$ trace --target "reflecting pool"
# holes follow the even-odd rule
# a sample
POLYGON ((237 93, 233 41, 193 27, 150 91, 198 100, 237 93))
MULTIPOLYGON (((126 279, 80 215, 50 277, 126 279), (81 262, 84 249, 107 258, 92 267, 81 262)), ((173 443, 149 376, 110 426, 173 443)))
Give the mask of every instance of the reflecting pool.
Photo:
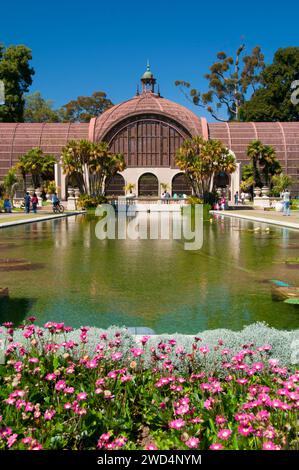
POLYGON ((281 228, 270 227, 268 231, 265 225, 219 217, 204 221, 204 244, 200 251, 187 251, 183 249, 183 242, 175 240, 97 240, 95 233, 96 217, 82 215, 62 219, 8 228, 0 230, 0 287, 9 287, 10 299, 0 299, 0 321, 20 321, 29 315, 37 316, 39 325, 49 320, 62 321, 75 327, 86 325, 106 328, 111 325, 144 326, 152 328, 156 333, 177 332, 193 334, 204 329, 227 328, 238 330, 244 326, 257 321, 264 321, 271 326, 282 329, 298 328, 299 308, 272 299, 270 279, 275 279, 299 286, 299 266, 295 264, 285 264, 286 259, 299 259, 299 232, 281 228), (259 231, 253 229, 261 227, 259 231))

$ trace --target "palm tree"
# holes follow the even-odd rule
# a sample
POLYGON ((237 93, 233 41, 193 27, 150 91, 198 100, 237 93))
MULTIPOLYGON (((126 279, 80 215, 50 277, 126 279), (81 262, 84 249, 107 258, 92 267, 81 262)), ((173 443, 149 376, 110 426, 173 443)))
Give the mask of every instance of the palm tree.
POLYGON ((250 159, 252 163, 253 169, 253 176, 255 184, 255 186, 261 187, 262 186, 259 169, 259 163, 262 161, 263 157, 264 150, 264 146, 262 142, 258 140, 253 140, 248 146, 247 151, 247 155, 250 159))
POLYGON ((192 139, 184 141, 182 145, 177 152, 176 163, 180 169, 184 171, 189 180, 194 193, 197 197, 201 197, 213 192, 215 184, 215 176, 220 172, 233 173, 236 169, 236 163, 234 155, 225 147, 221 141, 217 140, 204 140, 201 136, 197 136, 192 139))
POLYGON ((70 176, 74 177, 76 181, 81 194, 87 194, 96 196, 101 195, 105 195, 105 184, 118 172, 125 170, 125 162, 122 154, 115 154, 110 151, 108 143, 104 142, 95 143, 85 140, 79 141, 71 141, 63 148, 62 153, 63 168, 65 173, 70 176))
POLYGON ((128 184, 123 187, 125 188, 123 188, 126 193, 132 194, 133 190, 135 189, 136 185, 132 183, 128 183, 128 184))
POLYGON ((15 191, 18 185, 18 179, 15 171, 12 167, 8 172, 6 176, 4 178, 4 182, 3 180, 4 187, 8 194, 11 200, 13 199, 15 191))
POLYGON ((250 158, 252 163, 254 181, 256 186, 260 187, 264 185, 271 186, 271 182, 272 178, 275 174, 279 174, 282 170, 281 166, 276 156, 275 149, 269 145, 264 145, 260 140, 253 140, 249 145, 247 149, 247 154, 250 158))
POLYGON ((25 154, 19 158, 19 162, 15 165, 14 170, 20 172, 23 178, 25 188, 26 190, 26 176, 31 175, 34 188, 40 187, 42 178, 45 181, 53 180, 54 176, 54 166, 57 161, 53 155, 48 154, 44 154, 41 148, 37 147, 31 149, 25 154))
POLYGON ((62 163, 63 169, 66 175, 72 176, 76 183, 79 189, 81 194, 86 194, 90 193, 89 188, 88 164, 89 164, 92 148, 92 143, 89 141, 83 139, 79 141, 73 140, 69 141, 67 145, 62 149, 62 163))

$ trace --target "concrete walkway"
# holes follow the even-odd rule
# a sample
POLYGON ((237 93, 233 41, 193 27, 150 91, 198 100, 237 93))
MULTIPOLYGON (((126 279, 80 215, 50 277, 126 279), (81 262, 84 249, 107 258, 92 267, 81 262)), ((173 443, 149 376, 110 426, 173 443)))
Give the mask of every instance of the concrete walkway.
POLYGON ((284 216, 281 212, 271 211, 266 211, 258 209, 248 210, 242 209, 244 210, 223 211, 211 210, 210 213, 219 215, 227 217, 243 219, 248 220, 253 222, 257 222, 280 226, 299 230, 299 211, 291 211, 291 216, 284 216))
POLYGON ((55 219, 63 218, 84 213, 84 211, 80 211, 66 212, 62 214, 54 214, 51 212, 42 211, 42 213, 33 214, 33 213, 28 214, 22 213, 0 214, 0 229, 3 228, 37 222, 50 220, 55 219))

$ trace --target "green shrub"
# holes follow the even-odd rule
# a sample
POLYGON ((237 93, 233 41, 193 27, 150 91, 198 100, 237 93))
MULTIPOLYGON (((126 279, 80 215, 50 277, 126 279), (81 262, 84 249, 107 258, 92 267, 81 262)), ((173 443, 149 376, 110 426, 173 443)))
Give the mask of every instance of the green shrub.
POLYGON ((96 208, 99 204, 107 203, 107 198, 104 196, 95 196, 95 197, 84 194, 85 195, 80 195, 78 202, 79 207, 82 209, 96 208))

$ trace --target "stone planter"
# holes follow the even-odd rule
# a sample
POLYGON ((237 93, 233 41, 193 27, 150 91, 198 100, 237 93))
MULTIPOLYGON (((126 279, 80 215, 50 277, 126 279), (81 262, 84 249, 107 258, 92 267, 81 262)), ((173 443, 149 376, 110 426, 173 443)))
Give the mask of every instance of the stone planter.
POLYGON ((80 196, 80 190, 77 188, 76 187, 74 191, 75 195, 75 198, 79 198, 80 196))
POLYGON ((268 196, 270 192, 270 191, 269 187, 265 186, 263 186, 261 190, 262 196, 268 196))
POLYGON ((75 197, 75 192, 74 188, 69 187, 67 191, 68 193, 68 197, 75 197))
POLYGON ((282 212, 284 208, 284 204, 283 201, 277 201, 275 204, 275 211, 280 212, 282 212))

